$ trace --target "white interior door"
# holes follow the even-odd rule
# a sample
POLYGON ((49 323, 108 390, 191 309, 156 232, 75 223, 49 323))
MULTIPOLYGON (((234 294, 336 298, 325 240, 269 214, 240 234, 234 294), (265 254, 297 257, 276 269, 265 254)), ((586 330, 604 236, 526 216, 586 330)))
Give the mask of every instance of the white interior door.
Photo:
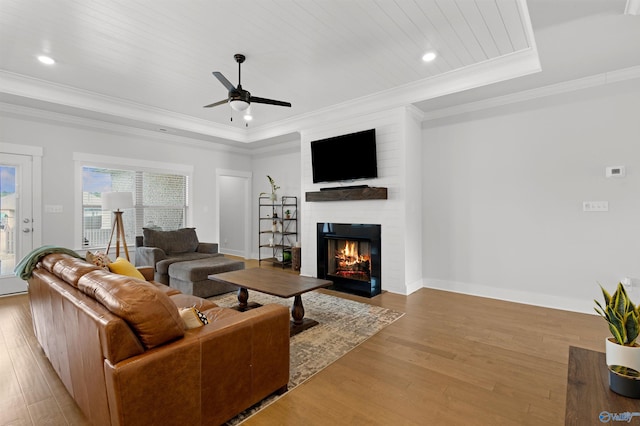
POLYGON ((15 276, 13 271, 16 264, 33 249, 34 240, 33 207, 32 157, 28 155, 16 155, 3 153, 0 162, 0 295, 4 295, 27 291, 26 282, 15 276))
POLYGON ((250 213, 250 184, 251 174, 247 172, 226 170, 217 170, 216 177, 217 182, 218 230, 220 251, 225 254, 234 255, 250 259, 251 236, 250 213))

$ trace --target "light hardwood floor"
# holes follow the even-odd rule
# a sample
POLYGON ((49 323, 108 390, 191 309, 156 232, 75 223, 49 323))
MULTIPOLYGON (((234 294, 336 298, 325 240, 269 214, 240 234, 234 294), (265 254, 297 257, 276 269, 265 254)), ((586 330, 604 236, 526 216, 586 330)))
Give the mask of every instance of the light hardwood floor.
MULTIPOLYGON (((427 289, 422 289, 407 297, 390 293, 368 299, 327 291, 334 294, 404 312, 404 316, 292 391, 244 423, 248 426, 262 425, 563 425, 564 418, 569 345, 604 351, 604 339, 609 333, 600 317, 427 289)), ((43 355, 33 335, 27 295, 0 297, 0 425, 82 425, 87 423, 43 355)), ((256 262, 248 262, 248 267, 256 266, 256 262)))

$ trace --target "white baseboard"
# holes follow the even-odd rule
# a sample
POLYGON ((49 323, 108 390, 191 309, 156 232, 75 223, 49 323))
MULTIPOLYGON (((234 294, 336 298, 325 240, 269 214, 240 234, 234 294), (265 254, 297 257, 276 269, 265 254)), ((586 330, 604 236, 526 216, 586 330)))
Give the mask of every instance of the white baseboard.
POLYGON ((422 279, 415 281, 406 285, 406 295, 409 295, 413 293, 421 288, 425 287, 422 279))
POLYGON ((245 256, 245 252, 241 250, 236 250, 224 248, 220 248, 219 252, 223 254, 224 254, 241 257, 244 258, 245 256))
POLYGON ((423 287, 495 299, 549 308, 589 314, 595 314, 593 307, 594 305, 593 300, 579 300, 551 295, 514 290, 505 289, 470 283, 426 278, 422 280, 423 282, 423 287))

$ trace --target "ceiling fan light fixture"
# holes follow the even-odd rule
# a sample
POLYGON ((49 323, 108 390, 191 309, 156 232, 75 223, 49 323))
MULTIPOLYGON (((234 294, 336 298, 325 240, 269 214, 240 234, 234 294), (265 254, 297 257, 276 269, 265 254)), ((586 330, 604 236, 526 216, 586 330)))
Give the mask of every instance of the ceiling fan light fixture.
POLYGON ((430 62, 434 60, 437 56, 437 54, 433 51, 428 51, 430 52, 426 52, 422 57, 422 60, 425 62, 430 62))
POLYGON ((244 111, 249 107, 249 103, 242 100, 237 100, 231 99, 233 100, 229 101, 230 104, 233 109, 240 112, 244 111))

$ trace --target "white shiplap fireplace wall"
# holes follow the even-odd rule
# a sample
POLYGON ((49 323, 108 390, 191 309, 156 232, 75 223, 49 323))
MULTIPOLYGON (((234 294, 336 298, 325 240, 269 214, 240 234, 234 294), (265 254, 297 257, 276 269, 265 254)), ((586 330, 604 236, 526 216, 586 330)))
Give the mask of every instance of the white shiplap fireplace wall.
POLYGON ((408 295, 422 286, 421 267, 422 244, 421 209, 421 174, 420 170, 421 134, 419 118, 414 109, 402 107, 391 110, 336 122, 301 132, 301 175, 302 201, 301 230, 302 256, 301 275, 317 277, 317 255, 316 224, 321 222, 381 224, 382 281, 382 290, 408 295), (346 183, 342 185, 364 184, 374 187, 388 187, 388 199, 329 202, 305 202, 305 192, 318 191, 323 187, 341 186, 337 183, 313 184, 310 145, 311 141, 364 130, 376 128, 378 178, 346 183))

